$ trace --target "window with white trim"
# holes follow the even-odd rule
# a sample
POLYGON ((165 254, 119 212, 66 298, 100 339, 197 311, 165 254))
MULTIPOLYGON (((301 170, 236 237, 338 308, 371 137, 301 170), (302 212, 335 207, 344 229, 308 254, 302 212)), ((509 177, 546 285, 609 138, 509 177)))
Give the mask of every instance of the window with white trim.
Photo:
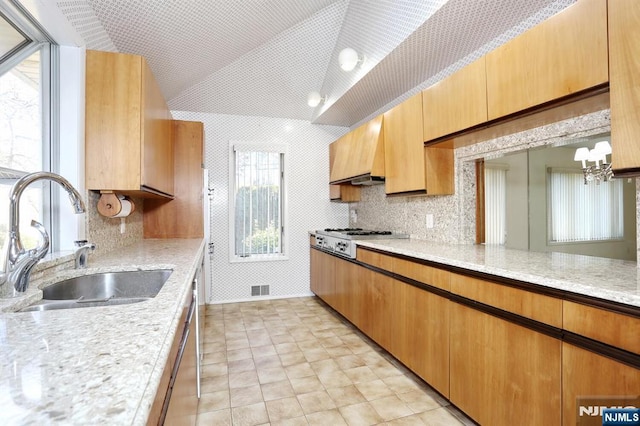
POLYGON ((506 241, 506 197, 507 175, 508 167, 500 165, 486 163, 484 172, 485 192, 485 244, 505 245, 506 241))
MULTIPOLYGON (((52 85, 52 77, 51 56, 56 54, 50 39, 33 19, 13 4, 3 3, 0 7, 0 198, 7 201, 3 206, 8 206, 8 193, 15 180, 29 172, 54 169, 51 155, 53 148, 52 128, 55 121, 51 119, 52 85)), ((52 236, 56 235, 55 230, 57 216, 53 207, 50 184, 44 183, 31 185, 21 196, 20 229, 22 242, 26 249, 36 246, 39 236, 29 225, 31 218, 41 222, 52 236)), ((4 245, 8 228, 8 208, 1 208, 0 213, 0 246, 4 245)), ((56 249, 58 242, 53 237, 51 246, 56 249)))
POLYGON ((616 179, 598 184, 592 183, 585 186, 582 172, 578 170, 548 168, 549 239, 550 243, 559 243, 614 240, 624 238, 623 195, 623 180, 616 179))
POLYGON ((254 143, 233 143, 231 152, 232 156, 231 179, 232 210, 230 214, 232 234, 231 240, 233 257, 237 260, 254 260, 281 259, 285 255, 284 232, 285 190, 285 165, 286 145, 254 143))

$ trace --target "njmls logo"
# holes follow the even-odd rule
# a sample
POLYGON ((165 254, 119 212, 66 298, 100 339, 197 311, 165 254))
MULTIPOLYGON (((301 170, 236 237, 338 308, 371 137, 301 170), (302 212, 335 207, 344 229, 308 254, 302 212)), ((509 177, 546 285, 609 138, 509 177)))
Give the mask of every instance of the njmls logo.
POLYGON ((640 417, 640 395, 631 395, 627 396, 582 396, 577 398, 576 403, 576 426, 640 426, 640 420, 636 420, 636 416, 640 417))

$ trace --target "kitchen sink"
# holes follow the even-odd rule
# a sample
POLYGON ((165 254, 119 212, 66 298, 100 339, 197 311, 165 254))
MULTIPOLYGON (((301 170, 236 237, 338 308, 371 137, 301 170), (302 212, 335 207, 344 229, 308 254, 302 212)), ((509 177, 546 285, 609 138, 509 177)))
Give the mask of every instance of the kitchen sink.
POLYGON ((141 302, 156 296, 173 271, 169 269, 161 269, 159 270, 144 270, 121 272, 111 272, 91 274, 67 279, 43 288, 43 299, 20 310, 21 312, 103 306, 108 306, 141 302))

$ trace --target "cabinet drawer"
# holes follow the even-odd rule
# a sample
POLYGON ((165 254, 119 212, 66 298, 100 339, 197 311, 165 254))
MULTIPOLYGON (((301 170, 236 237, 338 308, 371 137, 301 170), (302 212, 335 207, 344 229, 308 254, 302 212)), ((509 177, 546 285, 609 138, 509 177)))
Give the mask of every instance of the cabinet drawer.
POLYGON ((450 289, 450 272, 444 270, 401 259, 395 258, 393 260, 393 272, 399 275, 436 287, 449 291, 450 289))
POLYGON ((476 301, 559 328, 562 327, 562 300, 555 298, 487 281, 451 273, 451 292, 476 301))
POLYGON ((358 248, 357 249, 357 254, 356 256, 358 261, 387 271, 393 271, 393 258, 389 256, 382 254, 358 248))
POLYGON ((640 355, 640 319, 617 313, 568 301, 563 301, 563 328, 567 330, 611 345, 640 355))

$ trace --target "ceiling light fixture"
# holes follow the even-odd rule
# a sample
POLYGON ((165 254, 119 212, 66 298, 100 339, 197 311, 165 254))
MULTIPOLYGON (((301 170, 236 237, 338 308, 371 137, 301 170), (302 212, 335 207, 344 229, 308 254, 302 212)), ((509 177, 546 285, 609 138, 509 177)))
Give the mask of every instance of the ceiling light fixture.
POLYGON ((577 149, 574 156, 574 161, 580 161, 582 165, 582 169, 584 176, 584 183, 586 184, 591 181, 596 181, 596 185, 603 181, 607 181, 613 178, 612 166, 607 161, 606 156, 612 153, 612 148, 608 141, 602 141, 597 143, 596 143, 594 148, 590 150, 586 147, 582 147, 577 149), (594 165, 586 166, 587 161, 596 163, 594 165), (599 165, 601 161, 603 165, 599 165))
POLYGON ((367 58, 363 55, 359 56, 355 50, 351 48, 344 48, 339 54, 338 60, 340 65, 341 69, 348 72, 353 70, 358 64, 362 64, 367 58))
POLYGON ((322 96, 319 92, 315 91, 313 91, 308 94, 307 102, 310 107, 316 107, 326 100, 326 96, 322 96))

